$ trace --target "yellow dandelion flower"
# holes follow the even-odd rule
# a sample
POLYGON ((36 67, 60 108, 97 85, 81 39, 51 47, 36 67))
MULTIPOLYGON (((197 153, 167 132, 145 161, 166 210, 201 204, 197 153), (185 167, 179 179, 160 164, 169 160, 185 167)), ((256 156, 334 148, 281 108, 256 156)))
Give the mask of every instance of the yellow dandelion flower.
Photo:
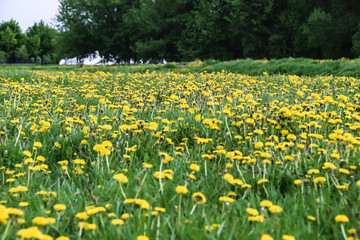
POLYGON ((123 225, 124 223, 125 222, 121 219, 113 219, 111 222, 112 224, 116 226, 123 225))
POLYGON ((270 235, 266 234, 263 234, 260 239, 261 240, 273 240, 273 239, 270 235))
POLYGON ((32 153, 31 155, 31 152, 27 151, 23 151, 23 154, 27 157, 31 157, 32 153))
POLYGON ((197 172, 200 170, 200 166, 196 164, 191 164, 190 167, 191 170, 197 172))
POLYGON ((20 202, 19 205, 21 207, 25 207, 29 205, 29 203, 27 202, 20 202))
POLYGON ((137 240, 149 240, 149 238, 147 236, 143 235, 139 235, 138 237, 137 235, 137 240))
POLYGON ((287 235, 283 235, 282 238, 284 240, 296 240, 294 236, 287 235))
POLYGON ((324 177, 318 177, 313 180, 313 181, 315 184, 325 182, 326 180, 326 178, 324 177))
POLYGON ((322 168, 323 169, 330 170, 334 170, 338 168, 334 165, 334 164, 329 162, 325 162, 322 168))
POLYGON ((55 204, 53 208, 54 208, 55 211, 62 211, 66 209, 66 205, 62 204, 55 204))
POLYGON ((38 149, 36 148, 41 148, 43 146, 41 142, 36 142, 33 144, 33 148, 38 149))
POLYGON ((130 214, 126 213, 125 213, 121 215, 121 219, 126 220, 130 217, 130 214))
POLYGON ((247 208, 246 211, 248 214, 255 216, 259 215, 259 214, 258 210, 257 210, 253 208, 247 208))
POLYGON ((188 189, 184 186, 177 186, 175 190, 178 194, 187 194, 188 193, 188 189))
POLYGON ((70 238, 66 236, 60 236, 55 239, 57 240, 70 240, 70 238))
POLYGON ((265 207, 269 207, 273 206, 272 202, 268 200, 264 200, 260 202, 260 206, 265 207))
POLYGON ((205 195, 200 192, 197 192, 193 194, 192 197, 193 201, 197 204, 204 204, 206 202, 206 198, 205 195))
POLYGON ((338 215, 335 217, 335 221, 339 223, 344 223, 349 222, 349 218, 345 215, 338 215))
POLYGON ((223 179, 230 183, 231 185, 234 181, 234 179, 233 175, 232 175, 228 173, 226 173, 223 177, 223 179))
POLYGON ((22 216, 24 213, 25 212, 21 210, 16 208, 7 208, 8 214, 14 216, 22 216))
POLYGON ((276 205, 272 205, 274 206, 271 206, 268 208, 271 213, 279 213, 283 211, 283 210, 280 206, 276 205))
POLYGON ((43 234, 41 232, 36 226, 34 226, 24 229, 20 229, 17 233, 17 234, 15 235, 20 236, 21 239, 32 239, 32 238, 36 239, 40 239, 43 234))
POLYGON ((307 216, 307 219, 311 221, 316 221, 316 218, 313 216, 309 216, 311 215, 307 216))
POLYGON ((260 149, 265 145, 261 142, 257 142, 257 144, 256 142, 254 146, 255 148, 256 149, 260 149))
POLYGON ((259 185, 265 183, 270 181, 267 179, 261 179, 256 183, 259 185))
POLYGON ((295 179, 297 180, 294 180, 294 184, 297 185, 301 184, 302 182, 303 181, 299 179, 295 179))
POLYGON ((117 174, 113 176, 113 180, 114 179, 121 183, 127 183, 128 181, 128 179, 124 174, 120 173, 121 174, 117 174))

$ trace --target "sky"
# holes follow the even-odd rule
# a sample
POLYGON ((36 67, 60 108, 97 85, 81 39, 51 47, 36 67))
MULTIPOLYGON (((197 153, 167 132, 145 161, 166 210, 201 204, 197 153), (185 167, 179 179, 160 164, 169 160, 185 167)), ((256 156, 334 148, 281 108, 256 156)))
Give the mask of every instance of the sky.
POLYGON ((18 22, 23 32, 27 31, 27 28, 31 26, 36 22, 42 20, 46 23, 51 26, 55 21, 53 20, 58 12, 58 0, 0 0, 0 23, 4 21, 8 21, 12 18, 18 22))

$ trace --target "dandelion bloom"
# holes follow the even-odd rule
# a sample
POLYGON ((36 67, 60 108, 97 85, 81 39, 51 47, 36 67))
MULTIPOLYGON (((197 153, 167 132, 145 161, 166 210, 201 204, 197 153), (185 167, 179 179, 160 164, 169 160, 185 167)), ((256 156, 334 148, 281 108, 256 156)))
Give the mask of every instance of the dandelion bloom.
POLYGON ((20 202, 19 205, 21 207, 25 207, 29 205, 29 203, 27 202, 20 202))
POLYGON ((188 189, 184 186, 177 186, 175 190, 178 194, 186 194, 188 191, 188 189))
POLYGON ((247 208, 246 211, 248 214, 256 216, 256 215, 260 215, 259 214, 258 210, 257 210, 253 208, 247 208))
POLYGON ((121 215, 121 219, 126 220, 130 217, 130 214, 126 213, 125 213, 121 215))
POLYGON ((26 157, 30 157, 32 155, 31 152, 27 151, 23 151, 23 153, 26 157))
POLYGON ((51 224, 53 224, 57 221, 53 218, 37 217, 35 217, 32 221, 33 224, 41 226, 51 224))
POLYGON ((30 227, 25 229, 20 229, 17 233, 17 234, 15 235, 20 236, 21 239, 32 239, 30 238, 40 239, 42 236, 42 234, 40 230, 35 226, 30 227))
POLYGON ((335 217, 335 221, 339 223, 344 223, 349 222, 349 218, 345 215, 338 215, 335 217))
POLYGON ((288 235, 283 235, 282 238, 284 240, 295 240, 295 237, 288 235))
POLYGON ((261 240, 273 240, 273 239, 270 235, 266 234, 263 234, 260 239, 261 240))
POLYGON ((219 201, 222 202, 233 203, 235 200, 234 199, 227 196, 221 196, 220 198, 219 196, 219 201))
POLYGON ((150 169, 150 167, 151 169, 153 165, 148 163, 142 163, 142 167, 150 169))
POLYGON ((191 170, 197 172, 198 172, 200 168, 199 165, 195 164, 191 164, 190 167, 191 170))
POLYGON ((59 237, 55 239, 57 240, 70 240, 70 238, 66 236, 59 236, 59 237))
POLYGON ((299 179, 295 179, 297 180, 294 180, 294 184, 297 185, 301 184, 302 182, 303 181, 299 179))
POLYGON ((1 205, 0 206, 0 224, 6 224, 7 222, 6 218, 7 220, 9 217, 8 211, 5 206, 1 205))
POLYGON ((39 148, 43 146, 41 142, 36 142, 33 144, 33 148, 39 148))
POLYGON ((9 215, 16 216, 22 216, 24 213, 25 212, 21 210, 16 208, 7 208, 7 211, 9 215))
POLYGON ((262 213, 261 215, 253 216, 248 216, 248 220, 254 222, 262 222, 260 223, 264 222, 264 216, 262 213))
POLYGON ((206 202, 206 198, 201 192, 197 192, 192 195, 192 199, 197 203, 195 204, 204 204, 206 202))
POLYGON ((334 164, 329 162, 325 162, 323 167, 321 168, 323 169, 330 170, 334 170, 338 168, 334 165, 334 164))
POLYGON ((318 177, 313 180, 313 181, 315 184, 325 182, 326 180, 326 178, 324 177, 318 177))
POLYGON ((226 173, 223 177, 223 179, 230 183, 231 185, 234 181, 234 179, 233 175, 232 175, 228 173, 226 173))
POLYGON ((81 219, 81 220, 85 220, 89 218, 89 217, 86 212, 80 212, 76 214, 75 217, 81 219))
POLYGON ((288 134, 286 138, 287 138, 288 141, 295 141, 297 139, 295 135, 291 134, 288 134))
POLYGON ((265 207, 269 207, 273 206, 272 202, 268 200, 264 200, 260 202, 260 206, 265 207))
POLYGON ((147 236, 143 235, 139 235, 138 237, 137 235, 137 240, 149 240, 149 238, 147 236))
POLYGON ((117 174, 113 176, 113 180, 114 179, 121 183, 127 183, 128 181, 128 179, 124 174, 120 173, 121 174, 117 174))
POLYGON ((123 223, 125 222, 121 219, 113 219, 111 222, 112 224, 117 226, 125 224, 123 223))
POLYGON ((311 221, 315 221, 317 219, 313 216, 309 216, 311 215, 307 216, 307 219, 311 221))
POLYGON ((260 184, 264 183, 269 182, 268 179, 260 179, 260 180, 256 183, 260 185, 260 184))
POLYGON ((287 162, 292 162, 293 161, 293 157, 289 155, 287 155, 284 157, 284 161, 287 162))
POLYGON ((88 224, 87 227, 88 230, 95 230, 97 227, 97 225, 95 224, 88 224))
POLYGON ((63 204, 55 204, 57 205, 53 205, 55 206, 53 207, 55 211, 61 211, 66 209, 66 206, 63 204))
POLYGON ((283 211, 283 210, 280 206, 276 205, 272 205, 274 206, 269 207, 269 211, 272 213, 279 213, 283 211))
POLYGON ((260 149, 265 145, 261 142, 256 142, 258 143, 255 143, 254 147, 255 145, 255 149, 260 149))

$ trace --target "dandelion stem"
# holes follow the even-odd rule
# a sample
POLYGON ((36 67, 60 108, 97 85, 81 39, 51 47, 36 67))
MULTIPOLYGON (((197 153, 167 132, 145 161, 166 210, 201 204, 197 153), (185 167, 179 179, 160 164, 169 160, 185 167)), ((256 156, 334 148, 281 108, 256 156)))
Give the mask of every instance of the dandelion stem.
POLYGON ((205 161, 204 165, 205 169, 205 177, 207 177, 207 169, 206 158, 205 161))
POLYGON ((163 162, 163 158, 161 158, 160 168, 159 173, 159 178, 160 190, 162 194, 163 192, 163 187, 161 179, 162 175, 162 168, 163 162))
POLYGON ((344 226, 345 225, 341 224, 341 231, 343 236, 345 240, 347 239, 347 236, 345 231, 344 226))
POLYGON ((125 200, 126 198, 126 196, 123 190, 122 185, 120 182, 120 189, 122 194, 124 198, 125 200))
POLYGON ((2 240, 5 240, 7 233, 9 229, 10 223, 11 225, 11 221, 10 219, 7 225, 4 234, 3 232, 2 240))
POLYGON ((147 172, 146 172, 144 177, 139 187, 139 189, 136 194, 135 196, 135 200, 136 199, 138 195, 145 180, 147 176, 147 172))
POLYGON ((180 193, 178 208, 178 212, 179 226, 181 223, 181 204, 182 196, 180 193))
POLYGON ((228 130, 231 141, 232 139, 232 137, 231 132, 228 125, 227 118, 225 115, 225 120, 226 126, 228 130))
POLYGON ((82 234, 82 229, 84 228, 80 227, 78 237, 79 235, 79 239, 80 238, 82 234))
POLYGON ((195 209, 197 205, 198 204, 195 204, 192 209, 190 213, 191 216, 195 210, 195 209))
POLYGON ((160 231, 159 232, 160 224, 160 216, 158 216, 157 223, 156 240, 157 239, 159 239, 159 235, 160 231))
MULTIPOLYGON (((21 134, 22 126, 22 122, 19 128, 19 130, 16 141, 15 142, 14 146, 16 146, 19 140, 20 134, 21 134)), ((21 149, 21 144, 20 147, 21 149)))
POLYGON ((269 197, 268 192, 264 184, 263 183, 263 187, 265 191, 267 198, 269 197))
POLYGON ((108 166, 108 172, 110 169, 109 162, 108 157, 109 156, 104 157, 106 158, 107 168, 108 166))

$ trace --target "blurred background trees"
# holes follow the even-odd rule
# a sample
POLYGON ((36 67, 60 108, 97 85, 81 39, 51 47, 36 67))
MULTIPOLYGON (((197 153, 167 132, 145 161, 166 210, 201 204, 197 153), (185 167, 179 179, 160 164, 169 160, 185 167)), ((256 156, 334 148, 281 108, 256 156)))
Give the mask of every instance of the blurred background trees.
POLYGON ((321 59, 326 58, 338 59, 342 57, 355 58, 360 56, 360 0, 320 0, 316 1, 304 0, 60 0, 59 13, 56 17, 58 25, 54 29, 40 21, 22 33, 16 20, 0 23, 0 62, 55 62, 64 57, 83 57, 98 50, 107 59, 114 59, 118 62, 127 62, 140 60, 154 62, 163 60, 170 61, 185 61, 199 59, 229 60, 243 58, 275 58, 304 57, 321 59))

